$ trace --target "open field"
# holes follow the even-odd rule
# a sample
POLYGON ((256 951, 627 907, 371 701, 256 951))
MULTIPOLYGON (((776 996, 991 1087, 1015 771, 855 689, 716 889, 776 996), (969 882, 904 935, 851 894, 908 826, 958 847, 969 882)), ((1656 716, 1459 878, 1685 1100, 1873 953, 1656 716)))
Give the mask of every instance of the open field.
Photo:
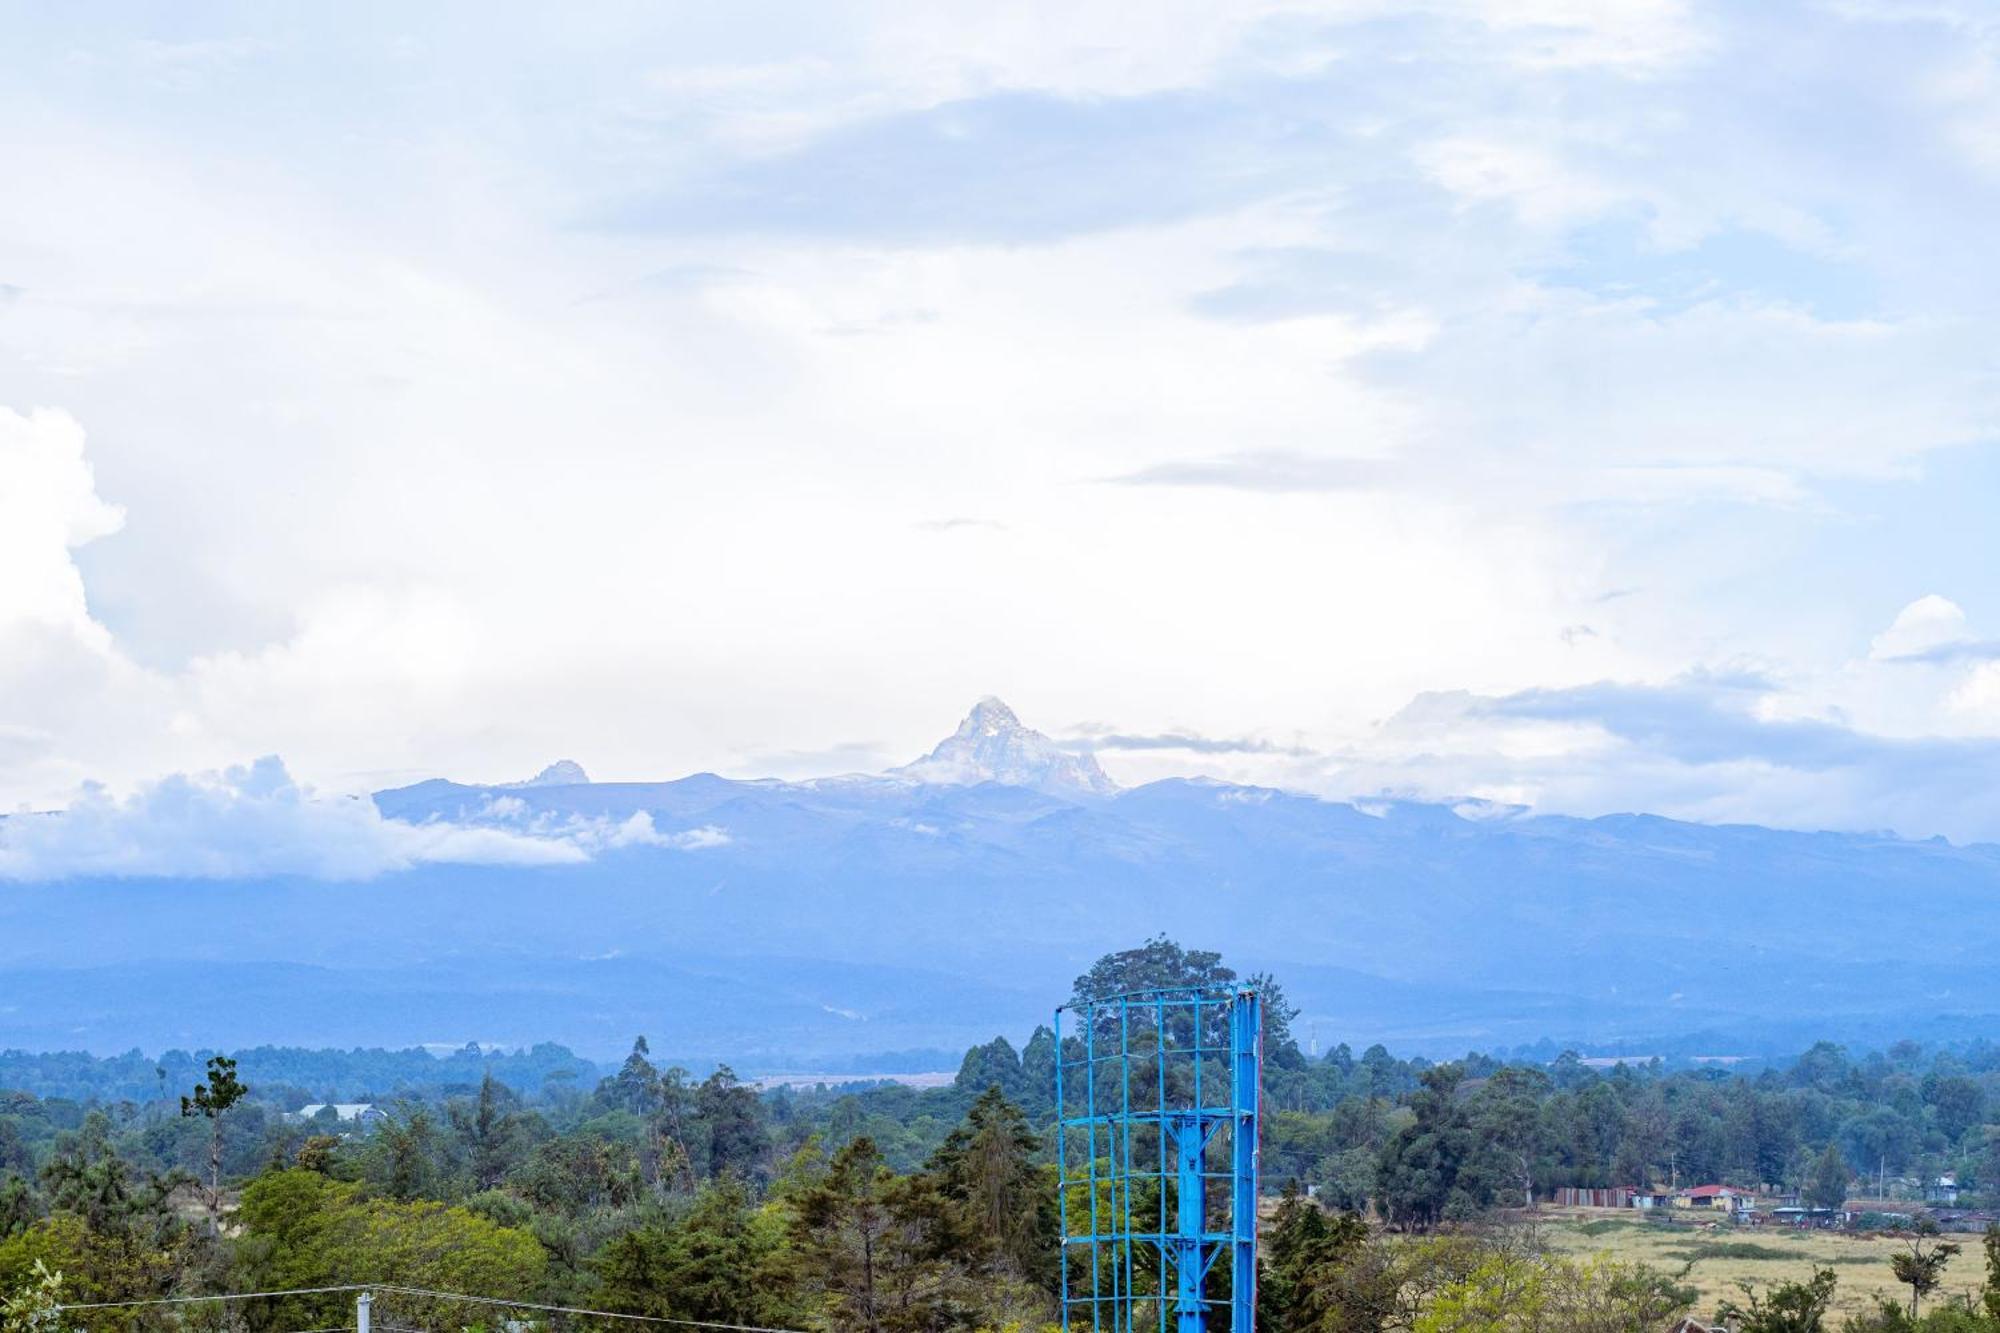
MULTIPOLYGON (((1540 1225, 1549 1246, 1558 1252, 1576 1257, 1607 1253, 1621 1260, 1642 1262, 1675 1273, 1690 1260, 1695 1261, 1685 1280, 1699 1288, 1698 1314, 1710 1315, 1721 1300, 1737 1295, 1739 1281, 1750 1281, 1760 1288, 1778 1281, 1808 1279, 1816 1265, 1830 1267, 1839 1275, 1834 1308, 1842 1314, 1867 1309, 1883 1298, 1907 1300, 1908 1289, 1894 1281, 1888 1258, 1904 1246, 1892 1236, 1725 1225, 1708 1232, 1694 1226, 1665 1224, 1610 1210, 1550 1210, 1540 1225)), ((1977 1235, 1946 1237, 1963 1245, 1963 1252, 1952 1261, 1936 1300, 1976 1291, 1983 1280, 1983 1260, 1977 1235)))

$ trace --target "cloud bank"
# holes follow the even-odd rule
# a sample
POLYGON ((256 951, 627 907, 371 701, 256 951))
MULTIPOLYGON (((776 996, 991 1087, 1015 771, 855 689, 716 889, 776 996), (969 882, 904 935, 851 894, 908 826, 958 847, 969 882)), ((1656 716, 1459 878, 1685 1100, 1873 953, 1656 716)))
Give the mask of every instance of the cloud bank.
POLYGON ((43 880, 95 877, 224 879, 291 876, 336 881, 363 880, 429 863, 525 867, 577 864, 605 851, 634 847, 698 850, 727 844, 727 835, 714 827, 662 834, 643 811, 621 821, 524 819, 519 799, 500 797, 490 804, 490 821, 410 823, 383 817, 366 797, 322 796, 295 782, 275 756, 220 772, 169 776, 119 798, 100 786, 89 785, 61 812, 19 813, 0 819, 0 879, 43 880))
POLYGON ((1321 760, 1317 780, 1344 790, 1440 798, 1462 795, 1573 813, 1646 812, 1709 822, 1759 822, 1781 827, 1877 830, 1966 841, 2000 841, 2000 814, 1991 797, 2000 780, 2000 666, 1978 652, 1903 651, 1923 622, 1955 630, 1963 622, 1958 607, 1939 597, 1914 602, 1875 642, 1876 653, 1818 677, 1782 679, 1755 669, 1694 670, 1661 682, 1602 681, 1493 694, 1459 691, 1423 693, 1385 722, 1368 741, 1321 760))

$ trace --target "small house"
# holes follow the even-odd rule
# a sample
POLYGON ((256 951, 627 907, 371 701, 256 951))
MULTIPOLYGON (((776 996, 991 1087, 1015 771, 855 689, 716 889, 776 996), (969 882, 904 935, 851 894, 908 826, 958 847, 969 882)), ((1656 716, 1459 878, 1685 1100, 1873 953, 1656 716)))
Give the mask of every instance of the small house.
POLYGON ((386 1118, 385 1113, 371 1103, 315 1103, 301 1107, 297 1114, 300 1119, 310 1122, 321 1118, 323 1114, 330 1111, 334 1120, 339 1124, 360 1127, 369 1126, 386 1118))
POLYGON ((1754 1204, 1754 1193, 1748 1189, 1718 1184, 1707 1184, 1684 1189, 1674 1196, 1673 1206, 1677 1208, 1714 1210, 1740 1216, 1752 1211, 1754 1204))

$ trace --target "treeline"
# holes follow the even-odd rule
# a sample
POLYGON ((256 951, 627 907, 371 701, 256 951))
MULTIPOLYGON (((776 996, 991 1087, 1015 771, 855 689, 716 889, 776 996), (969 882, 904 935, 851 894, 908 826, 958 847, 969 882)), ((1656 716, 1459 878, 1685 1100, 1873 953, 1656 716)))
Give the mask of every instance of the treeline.
MULTIPOLYGON (((59 1134, 33 1174, 10 1168, 0 1189, 0 1295, 28 1302, 124 1302, 198 1291, 291 1290, 369 1283, 747 1326, 901 1330, 1039 1324, 1051 1316, 1056 1272, 1055 1195, 1040 1136, 996 1089, 975 1099, 918 1171, 895 1173, 865 1135, 831 1148, 807 1130, 773 1123, 754 1094, 724 1072, 692 1085, 636 1054, 593 1092, 576 1123, 558 1127, 490 1077, 471 1098, 406 1109, 370 1134, 339 1136, 266 1120, 258 1129, 265 1156, 214 1192, 185 1163, 214 1125, 197 1114, 118 1124, 101 1109, 59 1134)), ((227 1313, 228 1327, 257 1331, 346 1324, 351 1294, 325 1293, 249 1303, 227 1313)), ((495 1325, 497 1310, 387 1291, 380 1298, 385 1326, 495 1325)), ((90 1328, 202 1327, 225 1316, 199 1308, 166 1315, 141 1307, 92 1313, 90 1328)), ((219 1063, 200 1087, 205 1094, 229 1074, 219 1063)))
MULTIPOLYGON (((654 1062, 644 1038, 608 1078, 503 1080, 488 1055, 461 1052, 471 1082, 380 1102, 387 1118, 372 1126, 298 1120, 295 1084, 258 1085, 255 1063, 205 1062, 155 1096, 99 1100, 0 1093, 0 1295, 47 1303, 44 1274, 60 1273, 67 1301, 137 1300, 190 1292, 376 1283, 751 1326, 913 1333, 920 1329, 1027 1327, 1053 1320, 1059 1277, 1052 1135, 1055 1035, 1044 1028, 1018 1049, 1002 1038, 968 1051, 951 1086, 756 1091, 722 1067, 702 1077, 654 1062)), ((1938 1053, 1907 1044, 1858 1058, 1823 1044, 1786 1067, 1744 1076, 1716 1069, 1590 1068, 1572 1056, 1533 1066, 1475 1056, 1442 1064, 1341 1047, 1317 1059, 1298 1050, 1281 985, 1261 977, 1268 1017, 1264 1169, 1270 1186, 1293 1185, 1268 1230, 1259 1321, 1290 1333, 1517 1326, 1481 1320, 1506 1292, 1549 1311, 1537 1330, 1659 1327, 1693 1300, 1672 1274, 1554 1257, 1498 1216, 1560 1186, 1712 1181, 1848 1190, 1874 1178, 1954 1172, 1974 1191, 2000 1185, 1999 1064, 1989 1047, 1938 1053)), ((1103 960, 1076 982, 1078 995, 1235 980, 1218 957, 1159 940, 1103 960)), ((255 1333, 344 1325, 343 1297, 320 1296, 242 1309, 229 1325, 255 1333)), ((386 1293, 385 1327, 493 1325, 495 1312, 386 1293)), ((92 1328, 135 1329, 163 1321, 143 1311, 93 1317, 92 1328)), ((1920 1317, 1972 1319, 1958 1333, 2000 1333, 1979 1311, 1937 1309, 1920 1317)), ((1757 1296, 1786 1306, 1815 1299, 1803 1285, 1757 1296)), ((206 1327, 196 1308, 173 1316, 177 1329, 206 1327)), ((559 1072, 568 1052, 526 1053, 559 1072)), ((1750 1305, 1732 1328, 1757 1330, 1750 1305)))
MULTIPOLYGON (((1657 1063, 1594 1069, 1571 1051, 1547 1064, 1510 1063, 1476 1052, 1452 1063, 1396 1058, 1378 1044, 1357 1056, 1345 1044, 1316 1059, 1302 1053, 1288 1028, 1293 1014, 1277 981, 1257 978, 1267 1000, 1264 1161, 1267 1183, 1297 1179, 1335 1207, 1361 1209, 1372 1203, 1395 1223, 1421 1228, 1547 1198, 1559 1187, 1715 1183, 1805 1191, 1834 1171, 1853 1194, 1954 1175, 1969 1203, 2000 1204, 2000 1047, 1984 1041, 1958 1050, 1929 1050, 1911 1041, 1857 1057, 1824 1041, 1790 1063, 1745 1075, 1715 1066, 1670 1070, 1657 1063)), ((1001 1038, 967 1053, 955 1087, 920 1093, 897 1088, 800 1096, 787 1109, 837 1133, 866 1131, 901 1161, 919 1160, 970 1088, 999 1085, 1041 1125, 1053 1119, 1054 1036, 1043 1028, 1018 1052, 1001 1038)), ((1156 940, 1101 962, 1078 986, 1128 989, 1234 980, 1215 955, 1156 940)))
MULTIPOLYGON (((265 1046, 229 1052, 245 1081, 257 1089, 258 1099, 290 1110, 311 1102, 384 1100, 400 1096, 437 1098, 466 1094, 489 1075, 523 1095, 558 1094, 571 1087, 586 1092, 602 1072, 598 1066, 557 1043, 543 1043, 522 1051, 490 1051, 473 1044, 437 1056, 424 1049, 313 1049, 265 1046)), ((154 1058, 136 1050, 102 1058, 85 1052, 38 1053, 0 1050, 0 1089, 30 1090, 42 1098, 111 1105, 120 1102, 145 1103, 170 1098, 200 1078, 209 1058, 226 1052, 169 1050, 154 1058)))

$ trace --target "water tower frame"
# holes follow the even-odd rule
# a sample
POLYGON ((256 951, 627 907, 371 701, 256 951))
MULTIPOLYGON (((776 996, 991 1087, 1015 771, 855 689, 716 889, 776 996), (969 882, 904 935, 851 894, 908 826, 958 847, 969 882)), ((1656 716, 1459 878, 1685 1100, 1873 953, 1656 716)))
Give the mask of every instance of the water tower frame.
POLYGON ((1061 1310, 1064 1333, 1206 1333, 1210 1313, 1224 1303, 1210 1293, 1220 1258, 1229 1254, 1229 1333, 1254 1333, 1261 1113, 1262 1005, 1256 989, 1203 987, 1140 991, 1069 1003, 1055 1013, 1058 1194, 1061 1229, 1061 1310), (1064 1014, 1074 1019, 1071 1035, 1064 1039, 1064 1014))

